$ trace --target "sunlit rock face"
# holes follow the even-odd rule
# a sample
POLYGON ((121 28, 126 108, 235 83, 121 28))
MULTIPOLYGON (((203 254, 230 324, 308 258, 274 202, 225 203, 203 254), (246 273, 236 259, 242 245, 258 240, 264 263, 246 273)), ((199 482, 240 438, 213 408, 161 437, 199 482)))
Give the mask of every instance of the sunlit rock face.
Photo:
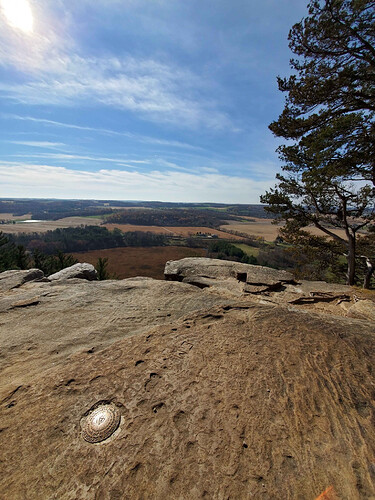
POLYGON ((97 272, 92 264, 84 263, 77 263, 72 266, 68 267, 49 276, 48 275, 48 280, 53 281, 68 279, 75 279, 73 278, 81 279, 85 279, 91 281, 97 279, 97 272))
MULTIPOLYGON (((374 452, 375 448, 374 407, 375 323, 367 316, 372 307, 368 302, 358 318, 346 317, 351 306, 361 301, 358 290, 336 287, 321 283, 283 283, 280 287, 265 285, 264 270, 252 269, 252 275, 212 275, 200 267, 194 277, 206 275, 206 288, 182 282, 137 278, 118 281, 57 280, 53 282, 17 280, 15 275, 8 276, 0 293, 0 462, 0 498, 112 499, 219 498, 312 499, 335 492, 339 499, 369 500, 374 497, 374 452)), ((374 302, 368 293, 365 301, 374 302)))

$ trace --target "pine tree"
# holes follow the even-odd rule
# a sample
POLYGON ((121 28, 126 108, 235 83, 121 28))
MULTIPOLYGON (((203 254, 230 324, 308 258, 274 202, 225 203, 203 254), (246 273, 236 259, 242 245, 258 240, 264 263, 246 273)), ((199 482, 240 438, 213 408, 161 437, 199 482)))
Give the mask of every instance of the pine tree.
POLYGON ((367 133, 374 138, 373 115, 375 108, 375 91, 374 87, 375 75, 375 2, 370 0, 312 0, 308 6, 308 16, 292 28, 289 34, 289 47, 298 58, 291 59, 291 66, 295 73, 288 78, 278 78, 279 89, 288 94, 285 108, 279 119, 270 126, 276 135, 293 139, 297 139, 318 127, 326 124, 338 117, 350 113, 361 113, 365 119, 363 133, 367 133))
POLYGON ((108 265, 108 258, 103 258, 99 257, 95 267, 97 272, 97 279, 100 280, 105 280, 110 279, 110 276, 107 269, 108 265))
POLYGON ((279 184, 264 195, 260 201, 269 204, 268 210, 279 215, 279 219, 287 222, 283 232, 291 238, 303 235, 303 228, 312 224, 346 248, 347 263, 347 284, 354 284, 355 277, 357 236, 359 229, 373 225, 375 196, 375 122, 375 2, 367 0, 312 0, 308 7, 309 16, 293 27, 289 35, 290 48, 299 58, 291 60, 291 66, 297 73, 288 78, 278 80, 280 90, 288 93, 284 110, 278 119, 269 126, 276 136, 294 140, 294 144, 282 145, 278 150, 283 163, 283 175, 277 174, 279 184), (344 229, 344 237, 338 235, 333 228, 344 229))

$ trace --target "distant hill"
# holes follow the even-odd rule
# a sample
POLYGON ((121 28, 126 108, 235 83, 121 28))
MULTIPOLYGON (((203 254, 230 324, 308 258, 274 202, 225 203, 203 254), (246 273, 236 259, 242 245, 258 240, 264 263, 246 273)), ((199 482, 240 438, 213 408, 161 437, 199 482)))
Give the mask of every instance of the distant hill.
MULTIPOLYGON (((223 218, 230 216, 246 216, 264 218, 271 218, 262 205, 252 204, 248 205, 234 204, 202 203, 168 203, 153 201, 127 201, 105 200, 67 200, 45 199, 8 199, 0 199, 0 213, 8 213, 18 216, 31 213, 33 219, 42 220, 55 220, 66 217, 79 216, 88 216, 109 215, 124 208, 165 210, 182 210, 194 212, 207 211, 211 213, 211 220, 216 212, 223 218)), ((219 215, 215 217, 218 219, 219 215)))

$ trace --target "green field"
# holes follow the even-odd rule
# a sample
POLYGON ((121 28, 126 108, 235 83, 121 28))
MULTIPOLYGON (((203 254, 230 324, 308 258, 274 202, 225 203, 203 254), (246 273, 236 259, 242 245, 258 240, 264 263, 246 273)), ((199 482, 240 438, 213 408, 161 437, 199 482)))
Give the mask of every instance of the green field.
POLYGON ((103 214, 101 215, 92 215, 86 216, 86 218, 95 219, 102 219, 104 220, 106 216, 106 215, 110 215, 108 214, 103 214))
POLYGON ((257 257, 259 253, 259 248, 250 246, 245 244, 237 244, 237 242, 234 246, 241 249, 246 255, 251 256, 257 257))

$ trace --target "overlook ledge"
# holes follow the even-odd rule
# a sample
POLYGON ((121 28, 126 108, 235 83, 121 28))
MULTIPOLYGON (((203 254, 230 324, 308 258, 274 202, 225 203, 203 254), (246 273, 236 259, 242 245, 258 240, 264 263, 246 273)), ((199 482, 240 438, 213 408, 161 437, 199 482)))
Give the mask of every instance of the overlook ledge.
POLYGON ((217 498, 314 499, 330 486, 339 499, 374 499, 375 462, 374 393, 375 340, 374 303, 372 296, 360 297, 359 292, 349 287, 318 282, 295 282, 290 274, 252 266, 238 268, 234 262, 184 259, 166 264, 166 275, 178 274, 178 281, 161 281, 139 277, 116 281, 90 281, 76 278, 47 281, 39 272, 29 276, 19 270, 0 274, 0 459, 2 466, 0 497, 16 499, 116 499, 217 498), (86 415, 93 415, 93 426, 107 438, 99 442, 84 440, 81 425, 86 415), (111 415, 92 411, 113 408, 111 415), (193 282, 206 279, 204 289, 193 282))

